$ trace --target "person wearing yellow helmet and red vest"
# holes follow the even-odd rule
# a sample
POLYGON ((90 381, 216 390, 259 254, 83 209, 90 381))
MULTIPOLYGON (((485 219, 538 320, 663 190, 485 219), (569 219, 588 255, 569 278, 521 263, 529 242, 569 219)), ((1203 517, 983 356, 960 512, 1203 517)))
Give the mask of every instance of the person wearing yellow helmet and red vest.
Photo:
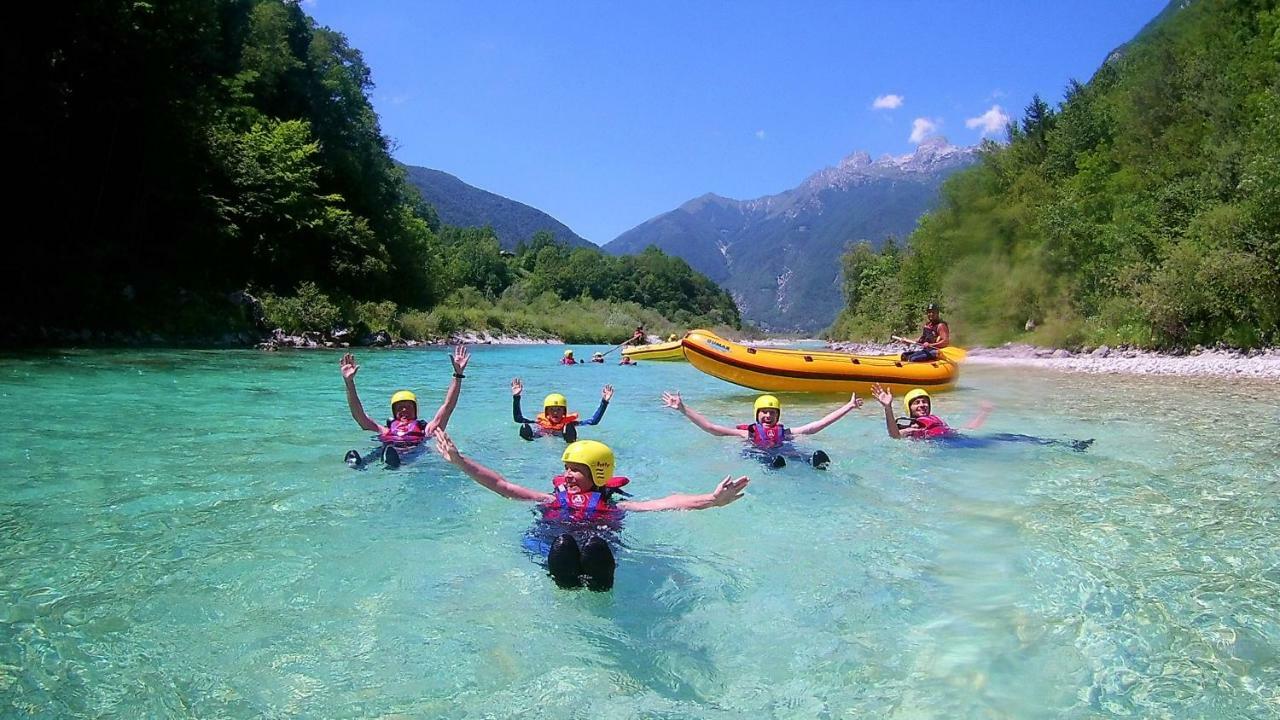
POLYGON ((445 428, 457 402, 465 369, 469 360, 469 354, 465 346, 459 345, 454 348, 450 358, 453 369, 453 378, 447 390, 444 402, 430 421, 419 419, 416 394, 407 390, 398 391, 391 398, 392 417, 383 425, 376 422, 366 413, 358 396, 354 380, 359 368, 352 353, 346 353, 339 362, 345 384, 347 401, 352 417, 361 428, 377 434, 381 446, 368 457, 362 457, 358 451, 350 450, 344 460, 353 467, 362 467, 371 459, 379 456, 388 466, 395 467, 400 463, 400 451, 418 446, 438 428, 445 428))
POLYGON ((781 405, 779 399, 772 395, 761 395, 754 403, 755 422, 729 427, 714 424, 685 404, 678 392, 663 392, 662 400, 665 406, 680 412, 698 427, 713 435, 742 437, 749 440, 759 458, 772 467, 779 468, 786 465, 786 457, 801 458, 820 470, 824 469, 830 461, 829 455, 820 449, 807 456, 789 445, 795 436, 815 434, 843 417, 855 408, 861 407, 863 401, 853 392, 849 402, 820 419, 793 429, 781 425, 781 405))
POLYGON ((580 363, 574 358, 574 353, 572 349, 566 349, 563 354, 563 357, 559 364, 566 365, 575 365, 580 363))
POLYGON ((659 499, 643 501, 612 499, 629 480, 614 476, 615 459, 612 450, 602 443, 586 440, 570 443, 563 452, 564 473, 553 478, 554 492, 548 493, 512 483, 497 472, 462 454, 444 430, 435 432, 436 449, 443 458, 457 467, 478 484, 506 498, 539 503, 541 512, 537 526, 525 537, 524 548, 545 559, 548 572, 558 586, 568 589, 584 586, 593 591, 607 591, 613 587, 616 561, 610 542, 615 542, 625 513, 676 510, 698 510, 727 505, 740 498, 750 480, 745 476, 735 479, 727 475, 710 494, 674 494, 659 499))
POLYGON ((593 416, 585 420, 580 419, 579 413, 568 413, 567 400, 564 395, 557 393, 547 395, 543 403, 543 411, 534 419, 528 419, 522 415, 521 400, 523 385, 520 378, 514 378, 511 382, 513 422, 521 424, 520 435, 524 440, 532 440, 538 437, 549 436, 562 436, 568 443, 577 440, 577 427, 596 425, 600 423, 613 395, 612 385, 606 385, 602 388, 601 401, 593 416))
MULTIPOLYGON (((907 412, 907 417, 895 418, 892 407, 892 392, 877 383, 872 388, 872 394, 885 410, 886 426, 890 437, 897 439, 901 438, 945 441, 948 446, 973 448, 988 447, 997 442, 1010 442, 1064 446, 1082 452, 1092 444, 1094 440, 1059 440, 1012 433, 1001 433, 976 436, 963 434, 947 425, 942 419, 933 413, 932 398, 924 388, 914 388, 903 395, 903 404, 907 412)), ((990 402, 983 402, 977 415, 963 426, 965 430, 977 430, 984 424, 994 407, 990 402)))

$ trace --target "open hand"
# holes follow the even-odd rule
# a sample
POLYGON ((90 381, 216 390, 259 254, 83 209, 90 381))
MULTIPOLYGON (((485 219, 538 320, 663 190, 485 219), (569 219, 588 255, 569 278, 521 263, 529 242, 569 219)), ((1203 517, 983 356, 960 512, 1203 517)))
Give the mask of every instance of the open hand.
POLYGON ((451 463, 455 463, 460 458, 460 454, 456 446, 444 429, 437 429, 435 432, 435 443, 436 449, 443 459, 451 463))
POLYGON ((886 409, 891 408, 893 399, 891 391, 878 384, 874 384, 871 389, 872 396, 883 405, 886 409))
POLYGON ((614 392, 613 388, 611 384, 606 384, 602 389, 602 399, 608 402, 612 399, 614 392))
POLYGON ((512 395, 518 397, 522 394, 523 386, 521 381, 518 377, 512 379, 511 384, 511 391, 512 395))
POLYGON ((674 392, 666 392, 664 391, 662 395, 663 406, 679 411, 683 410, 683 401, 678 391, 674 392))
POLYGON ((344 380, 352 380, 360 368, 356 363, 354 357, 351 353, 347 353, 340 359, 340 368, 344 380))
POLYGON ((470 358, 469 353, 465 345, 460 345, 455 346, 450 359, 452 364, 454 373, 458 375, 463 374, 470 358))
POLYGON ((749 482, 748 477, 744 476, 734 479, 730 476, 726 476, 719 484, 712 494, 712 505, 717 507, 727 505, 741 498, 745 489, 749 482))

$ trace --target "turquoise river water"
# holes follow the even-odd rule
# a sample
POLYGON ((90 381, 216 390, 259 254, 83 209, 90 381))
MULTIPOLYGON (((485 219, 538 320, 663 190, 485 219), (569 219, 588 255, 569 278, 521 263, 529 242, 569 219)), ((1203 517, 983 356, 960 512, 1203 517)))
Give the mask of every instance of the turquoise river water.
MULTIPOLYGON (((936 398, 935 411, 959 425, 986 398, 998 407, 982 432, 1097 439, 1088 452, 1023 444, 961 450, 888 439, 875 401, 801 445, 826 449, 835 460, 825 474, 798 464, 774 472, 741 455, 738 441, 704 434, 659 402, 662 389, 680 389, 689 405, 724 424, 748 421, 753 394, 676 363, 557 367, 561 347, 477 347, 450 430, 462 451, 527 486, 545 488, 560 466, 561 441, 523 442, 510 418, 509 379, 524 378, 527 416, 549 391, 565 392, 574 410, 590 414, 606 381, 618 390, 602 425, 580 433, 612 444, 638 498, 709 490, 727 474, 752 476, 743 501, 703 512, 632 514, 612 593, 558 590, 519 545, 533 507, 490 494, 432 454, 398 470, 351 471, 340 460, 347 449, 371 444, 347 414, 336 352, 172 351, 60 351, 5 356, 0 374, 0 718, 390 718, 1280 718, 1280 383, 1072 375, 967 367, 957 391, 936 398)), ((359 387, 370 414, 383 419, 389 394, 403 386, 418 390, 424 415, 438 404, 450 373, 444 350, 360 351, 359 387)), ((840 405, 842 397, 783 396, 785 422, 800 425, 840 405)))

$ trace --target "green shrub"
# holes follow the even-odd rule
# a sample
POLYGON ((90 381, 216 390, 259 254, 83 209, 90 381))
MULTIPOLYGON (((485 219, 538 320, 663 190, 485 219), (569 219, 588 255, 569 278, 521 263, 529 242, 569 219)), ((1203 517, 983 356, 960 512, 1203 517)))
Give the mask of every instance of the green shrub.
POLYGON ((342 318, 341 309, 312 282, 302 282, 293 296, 280 296, 270 293, 265 294, 262 299, 265 320, 269 326, 282 329, 286 332, 295 334, 310 331, 327 333, 332 331, 342 318))

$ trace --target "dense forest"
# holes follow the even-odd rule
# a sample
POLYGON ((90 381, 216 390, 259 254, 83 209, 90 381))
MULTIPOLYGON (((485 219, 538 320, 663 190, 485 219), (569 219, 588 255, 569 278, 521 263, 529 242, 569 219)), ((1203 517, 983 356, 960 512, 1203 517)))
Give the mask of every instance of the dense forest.
POLYGON ((1035 97, 1003 144, 986 143, 981 164, 947 181, 941 209, 925 217, 904 243, 889 244, 879 252, 856 245, 842 259, 847 306, 829 333, 838 338, 883 337, 918 323, 925 302, 939 300, 962 341, 991 343, 1018 339, 1046 345, 1125 343, 1162 348, 1221 342, 1246 348, 1280 341, 1280 11, 1273 0, 1176 0, 1131 42, 1111 55, 1087 84, 1071 83, 1057 108, 1035 97))
MULTIPOLYGON (((15 190, 11 212, 30 216, 31 235, 9 237, 11 301, 0 323, 0 339, 37 342, 48 328, 161 333, 189 338, 254 326, 242 289, 266 299, 267 313, 309 324, 380 324, 408 332, 426 327, 402 320, 460 299, 493 312, 504 294, 531 302, 547 290, 555 297, 620 303, 619 308, 654 307, 672 322, 739 324, 730 297, 677 260, 656 254, 615 260, 593 250, 569 251, 539 238, 514 259, 500 254, 491 232, 443 227, 393 161, 370 100, 371 71, 342 35, 316 24, 297 3, 280 0, 170 0, 162 3, 86 0, 42 5, 5 48, 15 190)), ((607 323, 611 336, 639 318, 617 317, 607 323)))

